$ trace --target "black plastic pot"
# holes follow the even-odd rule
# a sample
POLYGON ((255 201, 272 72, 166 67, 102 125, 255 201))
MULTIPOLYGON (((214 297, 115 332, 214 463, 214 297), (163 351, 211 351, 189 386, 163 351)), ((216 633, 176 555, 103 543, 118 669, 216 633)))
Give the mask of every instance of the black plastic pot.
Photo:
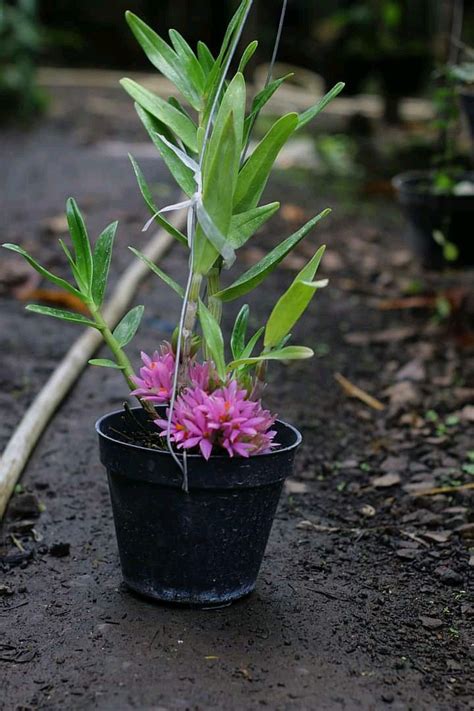
POLYGON ((474 92, 460 92, 460 102, 468 123, 471 135, 471 138, 474 144, 474 92))
MULTIPOLYGON (((121 564, 124 581, 135 592, 160 601, 206 606, 227 604, 248 594, 254 589, 284 480, 291 473, 295 452, 301 441, 301 434, 290 425, 278 420, 275 427, 280 448, 270 453, 249 458, 213 456, 207 462, 199 455, 188 455, 189 494, 182 491, 182 475, 169 452, 131 444, 138 428, 123 410, 104 415, 95 425, 99 436, 101 460, 107 470, 121 564)), ((143 426, 153 428, 140 407, 132 411, 143 426)))
MULTIPOLYGON (((474 208, 474 195, 437 194, 432 191, 430 173, 426 171, 411 171, 396 176, 393 180, 393 184, 409 224, 408 241, 425 266, 432 268, 441 268, 447 264, 443 256, 442 248, 433 237, 434 230, 440 230, 446 239, 457 246, 459 253, 458 259, 449 266, 465 266, 474 264, 474 232, 473 228, 474 208)), ((462 179, 474 181, 474 173, 467 173, 462 179)))

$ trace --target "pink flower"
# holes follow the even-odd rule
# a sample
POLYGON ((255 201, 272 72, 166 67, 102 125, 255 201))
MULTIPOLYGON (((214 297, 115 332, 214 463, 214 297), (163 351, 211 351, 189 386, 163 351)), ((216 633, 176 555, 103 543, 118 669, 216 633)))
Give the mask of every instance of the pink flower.
MULTIPOLYGON (((175 442, 179 449, 189 449, 199 446, 202 454, 208 460, 212 450, 214 432, 209 428, 206 410, 206 404, 209 397, 201 388, 187 389, 187 390, 177 398, 174 406, 171 430, 171 440, 175 442)), ((161 436, 167 436, 168 424, 167 419, 156 419, 155 424, 162 428, 161 436)))
POLYGON ((144 365, 140 370, 140 376, 133 376, 133 380, 138 387, 131 394, 141 397, 153 403, 162 404, 169 402, 172 392, 173 379, 175 359, 169 343, 165 342, 161 345, 160 351, 154 351, 152 358, 142 351, 141 356, 144 365))
MULTIPOLYGON (((260 402, 249 400, 246 390, 240 389, 236 380, 231 380, 223 387, 208 394, 200 387, 189 387, 176 399, 171 426, 171 439, 179 449, 192 449, 198 446, 205 459, 209 459, 214 447, 226 450, 231 457, 237 455, 245 457, 270 451, 276 445, 273 441, 276 432, 270 429, 275 420, 269 411, 263 409, 260 402)), ((168 426, 167 419, 159 419, 154 422, 161 428, 161 435, 166 437, 168 426)))
POLYGON ((188 369, 188 379, 191 386, 195 388, 199 388, 209 393, 213 388, 214 390, 213 384, 218 382, 218 377, 212 362, 208 361, 203 363, 191 362, 188 369))

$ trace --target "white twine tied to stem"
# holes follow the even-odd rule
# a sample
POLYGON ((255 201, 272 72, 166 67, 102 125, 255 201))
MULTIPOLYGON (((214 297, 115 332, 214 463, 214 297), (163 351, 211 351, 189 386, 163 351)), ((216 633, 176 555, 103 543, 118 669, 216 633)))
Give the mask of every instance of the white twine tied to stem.
POLYGON ((235 260, 235 252, 209 215, 203 203, 202 188, 202 166, 192 158, 188 154, 161 135, 156 134, 177 156, 183 164, 192 170, 197 189, 189 199, 166 206, 153 214, 141 230, 146 231, 157 216, 163 213, 188 208, 187 225, 187 235, 188 245, 191 250, 194 233, 193 212, 197 215, 198 220, 207 237, 222 257, 225 268, 230 268, 235 260))

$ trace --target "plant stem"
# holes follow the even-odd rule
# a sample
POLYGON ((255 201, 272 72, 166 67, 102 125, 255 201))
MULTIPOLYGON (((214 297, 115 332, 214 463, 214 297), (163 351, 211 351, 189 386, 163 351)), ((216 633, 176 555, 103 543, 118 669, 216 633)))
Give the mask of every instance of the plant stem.
MULTIPOLYGON (((99 309, 89 303, 89 309, 106 344, 107 344, 115 358, 116 363, 120 366, 121 371, 131 391, 137 388, 133 379, 134 371, 131 362, 126 354, 115 338, 103 317, 99 309)), ((151 403, 139 397, 137 397, 140 404, 150 417, 156 419, 156 411, 151 403)))
POLYGON ((208 306, 209 310, 218 322, 220 323, 222 315, 222 301, 214 296, 220 289, 220 267, 214 267, 209 272, 207 278, 207 284, 208 306))
POLYGON ((196 322, 198 309, 198 305, 202 281, 202 275, 195 273, 192 276, 189 298, 186 308, 183 325, 182 338, 182 349, 183 362, 189 357, 191 349, 191 340, 196 322))

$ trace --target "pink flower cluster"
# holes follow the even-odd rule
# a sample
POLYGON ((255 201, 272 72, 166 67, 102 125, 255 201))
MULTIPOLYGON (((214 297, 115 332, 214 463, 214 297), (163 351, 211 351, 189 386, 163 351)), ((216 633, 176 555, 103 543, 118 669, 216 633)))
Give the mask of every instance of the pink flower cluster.
MULTIPOLYGON (((179 449, 188 450, 198 448, 205 459, 209 459, 214 448, 226 450, 231 457, 235 455, 246 457, 271 451, 277 445, 273 442, 276 432, 270 429, 276 418, 257 401, 249 400, 246 389, 240 389, 237 380, 228 380, 225 386, 218 383, 212 362, 198 363, 192 362, 188 371, 188 384, 176 398, 171 425, 171 439, 179 449)), ((139 387, 132 393, 159 404, 168 403, 171 396, 174 366, 174 355, 168 343, 150 357, 142 353, 143 366, 134 381, 139 387)), ((154 422, 161 430, 161 436, 167 436, 168 419, 158 419, 154 422)))
POLYGON ((172 391, 175 360, 170 343, 164 342, 160 347, 160 351, 155 351, 151 357, 141 351, 141 357, 144 365, 140 370, 140 377, 134 375, 133 379, 138 387, 130 394, 146 399, 155 404, 164 404, 170 401, 172 391))

